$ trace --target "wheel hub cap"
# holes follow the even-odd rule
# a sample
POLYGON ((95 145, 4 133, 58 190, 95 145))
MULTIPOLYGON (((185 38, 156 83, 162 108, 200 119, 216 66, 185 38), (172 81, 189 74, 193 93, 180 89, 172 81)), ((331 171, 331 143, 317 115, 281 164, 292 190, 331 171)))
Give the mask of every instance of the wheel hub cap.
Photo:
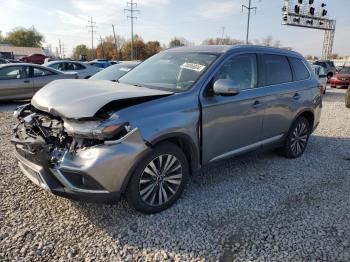
POLYGON ((175 195, 178 190, 182 180, 182 167, 180 161, 174 156, 169 154, 165 154, 159 156, 154 159, 147 165, 143 171, 139 184, 139 189, 140 195, 143 201, 149 205, 156 206, 162 205, 171 199, 175 195))

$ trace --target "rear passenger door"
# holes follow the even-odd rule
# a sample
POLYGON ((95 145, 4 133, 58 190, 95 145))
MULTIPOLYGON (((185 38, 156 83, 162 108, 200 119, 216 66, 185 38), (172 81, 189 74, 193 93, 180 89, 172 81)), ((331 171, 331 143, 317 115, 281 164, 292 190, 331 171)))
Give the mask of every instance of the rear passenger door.
POLYGON ((260 59, 261 67, 264 78, 264 98, 262 98, 265 110, 263 120, 262 139, 266 144, 279 141, 289 129, 295 116, 304 100, 306 99, 309 86, 306 80, 310 78, 310 73, 303 62, 298 58, 288 58, 287 56, 276 54, 261 54, 260 59))
POLYGON ((34 92, 38 91, 41 88, 45 85, 54 80, 57 79, 57 75, 53 71, 39 67, 32 66, 31 69, 31 75, 33 80, 34 86, 34 92))

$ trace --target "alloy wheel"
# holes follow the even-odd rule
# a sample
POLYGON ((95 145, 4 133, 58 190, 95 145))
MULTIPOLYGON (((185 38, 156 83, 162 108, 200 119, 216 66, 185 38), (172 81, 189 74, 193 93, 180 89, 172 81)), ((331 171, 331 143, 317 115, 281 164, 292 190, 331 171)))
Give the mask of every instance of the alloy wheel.
POLYGON ((290 143, 291 149, 295 155, 298 155, 304 151, 306 147, 308 139, 309 134, 309 130, 308 127, 304 122, 300 122, 295 128, 292 135, 291 140, 291 145, 290 143))
POLYGON ((182 172, 183 172, 181 163, 174 155, 168 154, 162 154, 152 160, 145 168, 142 173, 139 183, 139 191, 141 199, 147 204, 153 206, 158 206, 162 205, 167 202, 175 195, 179 188, 181 184, 183 176, 182 172))

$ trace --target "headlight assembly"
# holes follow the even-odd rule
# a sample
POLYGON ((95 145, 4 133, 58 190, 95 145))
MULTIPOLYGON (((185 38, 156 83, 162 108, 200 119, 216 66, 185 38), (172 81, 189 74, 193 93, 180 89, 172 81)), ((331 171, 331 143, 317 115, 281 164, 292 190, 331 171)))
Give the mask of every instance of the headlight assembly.
POLYGON ((127 122, 115 124, 110 123, 106 123, 99 121, 64 121, 64 127, 67 134, 84 138, 88 138, 102 140, 110 139, 127 133, 130 129, 127 122))

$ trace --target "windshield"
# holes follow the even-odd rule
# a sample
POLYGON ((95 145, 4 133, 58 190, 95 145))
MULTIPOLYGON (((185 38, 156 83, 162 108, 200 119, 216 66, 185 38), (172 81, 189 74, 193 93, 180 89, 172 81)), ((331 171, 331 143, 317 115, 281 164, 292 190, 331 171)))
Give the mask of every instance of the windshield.
POLYGON ((119 79, 119 82, 134 85, 143 86, 160 89, 164 89, 179 92, 190 89, 209 66, 211 65, 218 55, 214 54, 189 52, 163 52, 165 53, 160 53, 148 59, 133 70, 119 79))
POLYGON ((115 64, 117 65, 113 65, 99 72, 91 77, 90 79, 101 80, 117 81, 118 79, 127 73, 138 64, 127 65, 125 64, 115 64))
POLYGON ((346 67, 342 68, 339 72, 339 73, 346 74, 350 74, 350 67, 346 67))

